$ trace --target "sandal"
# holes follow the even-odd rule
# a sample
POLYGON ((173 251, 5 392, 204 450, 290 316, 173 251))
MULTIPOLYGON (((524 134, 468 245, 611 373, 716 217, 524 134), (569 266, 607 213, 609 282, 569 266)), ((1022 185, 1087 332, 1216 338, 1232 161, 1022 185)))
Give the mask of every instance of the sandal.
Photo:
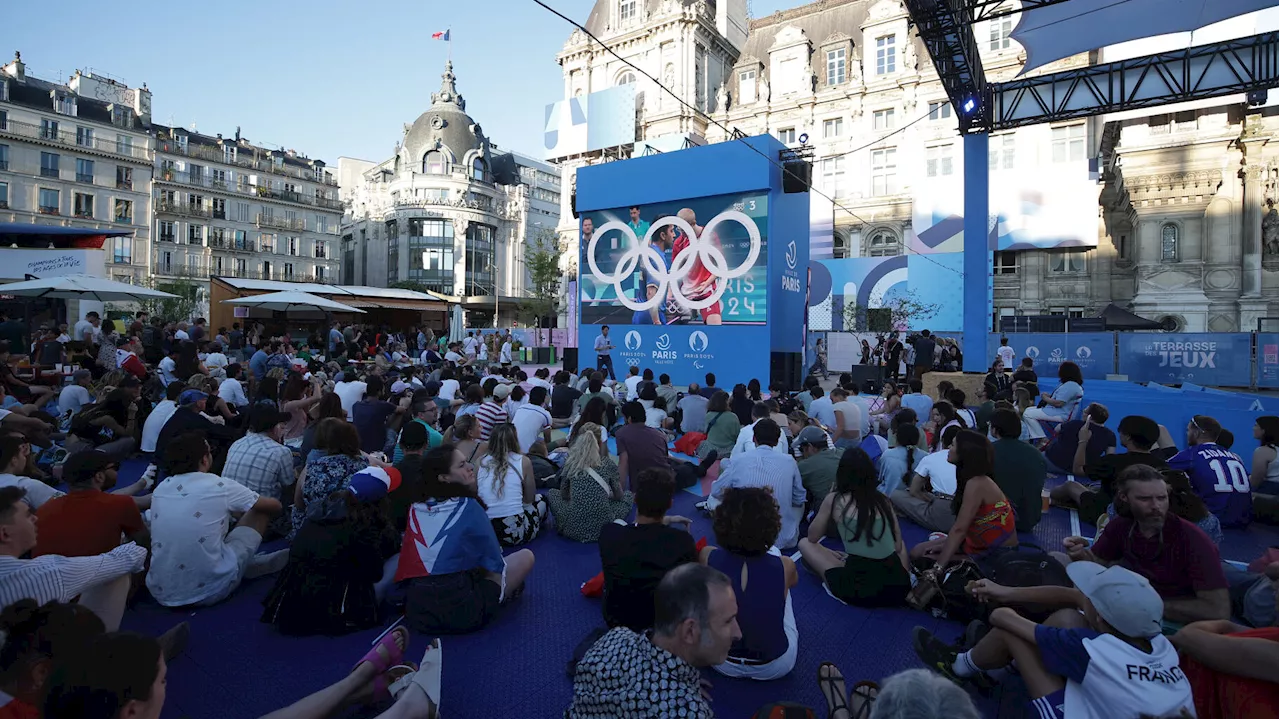
POLYGON ((403 656, 403 647, 396 642, 397 636, 401 638, 403 646, 407 647, 409 642, 409 630, 401 625, 382 636, 350 671, 354 671, 363 663, 368 662, 373 666, 377 674, 384 674, 391 667, 400 663, 403 656), (385 650, 385 654, 379 651, 379 648, 385 650))
POLYGON ((827 702, 828 716, 837 719, 841 717, 849 717, 849 711, 844 678, 838 667, 829 662, 823 662, 818 669, 818 684, 827 702))
POLYGON ((420 668, 412 662, 406 662, 390 668, 386 673, 378 675, 373 682, 374 698, 375 702, 383 702, 389 699, 398 699, 401 693, 411 684, 414 673, 420 668))
POLYGON ((423 656, 420 667, 411 677, 410 681, 421 689, 433 705, 438 715, 441 700, 442 650, 441 642, 438 637, 428 647, 423 656))
POLYGON ((864 680, 857 683, 851 692, 851 697, 855 696, 863 699, 856 713, 851 715, 850 719, 869 719, 876 699, 880 690, 878 683, 868 680, 864 680))

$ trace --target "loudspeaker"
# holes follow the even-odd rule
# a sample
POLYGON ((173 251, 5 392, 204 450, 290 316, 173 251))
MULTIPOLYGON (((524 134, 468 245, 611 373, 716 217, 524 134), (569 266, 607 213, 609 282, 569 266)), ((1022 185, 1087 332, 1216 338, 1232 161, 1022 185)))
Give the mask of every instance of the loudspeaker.
POLYGON ((565 347, 563 350, 562 358, 563 370, 576 374, 578 371, 578 347, 565 347))
POLYGON ((804 377, 804 354, 800 352, 772 352, 770 356, 770 370, 769 385, 780 381, 788 391, 797 391, 801 388, 804 377))
POLYGON ((809 192, 810 188, 812 171, 812 165, 809 161, 791 160, 783 163, 783 187, 784 193, 802 193, 809 192))
POLYGON ((884 366, 854 364, 850 371, 854 385, 866 392, 877 393, 881 391, 884 380, 884 366))

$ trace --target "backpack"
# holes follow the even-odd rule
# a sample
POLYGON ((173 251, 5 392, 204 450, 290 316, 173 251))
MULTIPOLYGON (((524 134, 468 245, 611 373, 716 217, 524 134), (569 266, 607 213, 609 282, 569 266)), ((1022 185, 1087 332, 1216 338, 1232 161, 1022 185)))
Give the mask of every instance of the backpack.
POLYGON ((153 325, 145 325, 142 330, 141 335, 141 340, 144 347, 149 349, 158 348, 160 343, 160 336, 157 328, 153 325))
MULTIPOLYGON (((968 582, 985 578, 1003 586, 1014 587, 1053 586, 1074 587, 1063 565, 1038 546, 1030 543, 1023 543, 1013 547, 1000 547, 972 560, 966 560, 959 569, 949 572, 940 584, 941 608, 948 618, 965 623, 976 619, 986 622, 992 607, 974 599, 966 589, 968 582)), ((1042 622, 1053 610, 1045 611, 1037 606, 1016 606, 1022 615, 1033 621, 1042 622)))

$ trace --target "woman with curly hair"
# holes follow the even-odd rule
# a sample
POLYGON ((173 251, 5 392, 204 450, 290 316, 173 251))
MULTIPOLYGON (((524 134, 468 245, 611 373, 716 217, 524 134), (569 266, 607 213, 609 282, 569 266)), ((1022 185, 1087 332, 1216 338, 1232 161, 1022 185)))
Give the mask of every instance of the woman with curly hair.
POLYGON ((536 492, 535 477, 530 459, 520 453, 518 437, 515 427, 509 421, 494 425, 487 443, 487 453, 478 461, 477 472, 478 495, 485 505, 487 513, 502 546, 511 547, 524 544, 537 537, 547 513, 546 499, 536 492))
POLYGON ((715 670, 728 677, 770 680, 786 676, 794 667, 798 650, 798 633, 789 590, 798 582, 798 573, 792 560, 781 555, 774 545, 782 527, 779 507, 770 490, 759 487, 725 489, 713 518, 713 527, 719 546, 707 546, 700 553, 699 562, 720 571, 730 578, 737 601, 741 639, 734 643, 725 662, 714 666, 715 670))
POLYGON ((626 517, 631 511, 632 493, 623 491, 616 463, 599 440, 599 426, 588 423, 569 448, 569 452, 560 472, 560 488, 547 493, 546 498, 559 533, 569 539, 581 542, 596 542, 604 525, 626 517))
MULTIPOLYGON (((800 541, 799 548, 806 564, 823 579, 832 595, 847 603, 862 606, 890 606, 902 603, 910 589, 909 560, 892 503, 878 488, 879 477, 875 465, 860 447, 845 450, 838 467, 835 487, 823 502, 809 529, 808 536, 800 541), (847 554, 841 554, 819 544, 831 522, 835 523, 847 554)), ((900 437, 901 441, 910 442, 910 437, 900 437)))

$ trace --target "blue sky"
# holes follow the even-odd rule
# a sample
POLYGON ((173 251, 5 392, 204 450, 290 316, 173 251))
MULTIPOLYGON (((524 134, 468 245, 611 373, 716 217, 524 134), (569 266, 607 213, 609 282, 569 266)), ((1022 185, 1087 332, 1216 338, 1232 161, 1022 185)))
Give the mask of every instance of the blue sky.
MULTIPOLYGON (((153 120, 230 136, 238 125, 251 141, 282 145, 334 164, 339 154, 378 161, 389 157, 403 129, 430 105, 430 94, 438 90, 448 47, 429 38, 433 31, 450 29, 457 82, 470 114, 498 146, 540 156, 544 105, 561 98, 564 80, 554 58, 573 28, 529 0, 231 0, 195 6, 147 0, 121 4, 99 0, 66 0, 53 12, 40 2, 8 2, 0 28, 0 62, 10 61, 14 49, 21 51, 29 72, 43 79, 67 78, 77 69, 95 69, 136 87, 146 82, 153 95, 153 120)), ((595 0, 549 0, 548 5, 583 23, 595 0)), ((751 0, 756 16, 801 4, 798 0, 751 0)))

